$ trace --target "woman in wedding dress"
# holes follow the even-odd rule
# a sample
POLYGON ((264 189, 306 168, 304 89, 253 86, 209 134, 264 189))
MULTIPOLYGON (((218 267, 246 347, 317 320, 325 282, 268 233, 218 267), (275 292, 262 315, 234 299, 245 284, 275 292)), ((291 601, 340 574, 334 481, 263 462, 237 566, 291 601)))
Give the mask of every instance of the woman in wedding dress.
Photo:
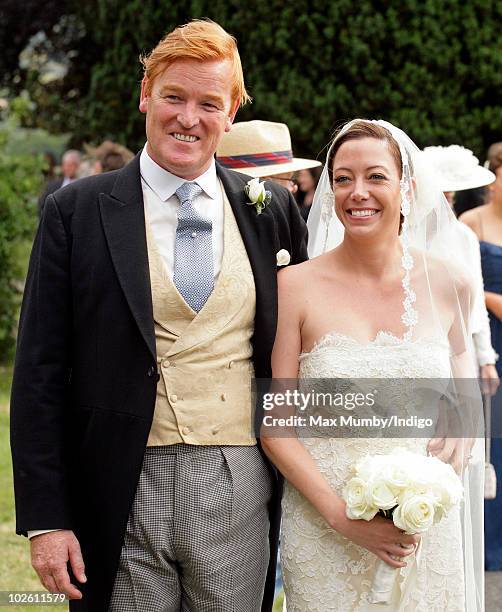
MULTIPOLYGON (((454 217, 419 156, 418 150, 402 131, 385 122, 356 120, 346 125, 332 141, 309 220, 310 261, 283 270, 279 275, 279 320, 272 362, 274 379, 304 381, 314 379, 391 379, 389 397, 409 416, 410 397, 405 380, 475 378, 469 353, 470 279, 444 256, 454 245, 450 222, 454 217), (436 254, 426 247, 430 244, 440 245, 436 254)), ((482 504, 481 482, 466 487, 465 502, 422 536, 408 535, 396 528, 391 520, 378 516, 369 521, 347 519, 342 494, 356 461, 365 455, 386 454, 399 445, 420 454, 432 453, 451 463, 459 473, 475 475, 482 461, 471 441, 443 437, 395 439, 381 437, 299 435, 298 429, 267 432, 262 426, 262 448, 285 477, 281 539, 281 559, 288 612, 365 611, 477 612, 483 609, 482 569, 482 523, 473 537, 471 524, 481 522, 481 512, 470 514, 473 503, 482 504), (369 595, 378 559, 397 569, 398 574, 390 606, 374 605, 369 595)))

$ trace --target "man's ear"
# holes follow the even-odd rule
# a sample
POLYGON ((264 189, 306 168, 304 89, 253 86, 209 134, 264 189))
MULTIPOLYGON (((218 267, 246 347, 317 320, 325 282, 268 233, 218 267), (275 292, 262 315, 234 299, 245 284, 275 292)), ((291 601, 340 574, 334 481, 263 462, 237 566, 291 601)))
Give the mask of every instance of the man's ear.
POLYGON ((148 106, 148 102, 149 96, 146 92, 147 88, 148 80, 146 76, 144 76, 141 83, 141 90, 139 108, 140 112, 145 113, 147 112, 148 106))
POLYGON ((227 115, 227 119, 225 127, 225 132, 229 132, 230 131, 237 112, 240 105, 240 98, 238 98, 232 105, 231 109, 228 116, 227 115))

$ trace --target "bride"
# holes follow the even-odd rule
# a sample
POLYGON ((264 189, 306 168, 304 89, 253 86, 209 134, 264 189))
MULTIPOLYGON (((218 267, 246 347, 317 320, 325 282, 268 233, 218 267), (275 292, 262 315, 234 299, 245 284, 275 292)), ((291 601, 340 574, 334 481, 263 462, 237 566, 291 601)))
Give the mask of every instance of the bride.
MULTIPOLYGON (((418 149, 402 131, 383 121, 354 120, 343 127, 330 147, 309 220, 309 250, 312 260, 283 270, 279 275, 279 320, 272 361, 274 380, 299 379, 299 386, 313 379, 390 379, 399 386, 399 404, 404 415, 410 401, 406 380, 435 379, 450 382, 475 376, 469 351, 470 280, 460 264, 462 236, 455 231, 455 220, 440 190, 435 185, 433 170, 425 168, 418 149)), ((262 426, 262 447, 286 479, 282 510, 281 559, 288 612, 369 611, 477 612, 483 609, 481 481, 482 444, 451 437, 393 439, 382 437, 304 437, 295 430, 267 433, 262 426), (390 520, 377 516, 369 521, 347 519, 342 492, 355 462, 362 456, 387 453, 397 446, 404 446, 418 454, 433 454, 452 464, 464 479, 464 503, 420 537, 399 531, 390 520), (390 606, 372 604, 369 595, 378 559, 397 569, 398 574, 390 606)))

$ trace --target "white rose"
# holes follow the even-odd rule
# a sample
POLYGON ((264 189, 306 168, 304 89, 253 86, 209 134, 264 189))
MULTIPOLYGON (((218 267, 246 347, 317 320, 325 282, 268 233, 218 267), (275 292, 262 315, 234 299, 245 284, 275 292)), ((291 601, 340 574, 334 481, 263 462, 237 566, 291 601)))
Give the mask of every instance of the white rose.
POLYGON ((390 484, 383 479, 378 479, 369 484, 368 497, 370 504, 382 510, 389 510, 395 507, 398 503, 396 493, 392 488, 390 484))
POLYGON ((344 490, 343 496, 346 502, 346 516, 350 519, 356 519, 371 520, 379 510, 369 504, 367 498, 367 486, 364 480, 355 476, 347 484, 344 490))
POLYGON ((396 527, 404 531, 409 534, 415 534, 424 532, 433 524, 435 513, 435 499, 428 495, 413 495, 404 500, 394 511, 393 516, 393 521, 396 527))
POLYGON ((437 506, 438 506, 446 513, 455 505, 461 501, 463 494, 463 489, 462 484, 457 474, 453 473, 454 474, 445 474, 440 477, 436 483, 431 485, 431 494, 435 497, 437 506))
POLYGON ((424 486, 419 483, 416 483, 412 481, 405 490, 400 491, 397 496, 398 500, 398 505, 401 506, 409 500, 418 496, 422 496, 426 495, 432 499, 436 502, 436 500, 430 488, 424 486))
POLYGON ((376 458, 367 455, 359 460, 356 464, 355 471, 357 475, 365 480, 369 480, 374 472, 374 466, 376 462, 376 458))
POLYGON ((285 266, 289 264, 291 259, 291 257, 289 253, 286 249, 282 249, 277 252, 276 256, 277 262, 277 266, 285 266))
POLYGON ((366 504, 356 505, 352 507, 346 506, 346 515, 349 519, 356 520, 364 520, 369 521, 375 517, 378 512, 378 508, 375 508, 366 504))
POLYGON ((359 505, 362 503, 366 503, 366 482, 362 479, 358 477, 352 477, 349 481, 345 487, 344 491, 343 496, 345 500, 349 506, 359 505))
POLYGON ((409 486, 410 480, 409 470, 406 469, 406 467, 398 463, 392 463, 387 466, 384 472, 383 478, 388 484, 392 489, 404 489, 409 486))
POLYGON ((265 184, 260 182, 259 178, 253 178, 247 183, 249 191, 248 190, 248 195, 252 203, 262 203, 266 197, 265 188, 265 184))

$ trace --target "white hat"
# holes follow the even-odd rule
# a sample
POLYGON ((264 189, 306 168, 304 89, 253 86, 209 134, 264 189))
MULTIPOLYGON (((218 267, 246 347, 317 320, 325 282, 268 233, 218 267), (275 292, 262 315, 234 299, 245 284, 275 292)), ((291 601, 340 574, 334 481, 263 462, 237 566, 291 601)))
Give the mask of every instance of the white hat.
POLYGON ((254 177, 260 177, 295 171, 320 166, 321 162, 314 160, 293 157, 289 130, 286 124, 257 120, 235 123, 230 131, 223 136, 216 152, 216 159, 223 166, 254 177))
POLYGON ((452 192, 479 187, 485 186, 493 182, 496 177, 494 173, 480 165, 478 160, 474 155, 472 151, 459 145, 451 145, 447 147, 439 146, 434 146, 426 147, 423 151, 425 156, 436 171, 439 177, 440 187, 443 192, 452 192))

